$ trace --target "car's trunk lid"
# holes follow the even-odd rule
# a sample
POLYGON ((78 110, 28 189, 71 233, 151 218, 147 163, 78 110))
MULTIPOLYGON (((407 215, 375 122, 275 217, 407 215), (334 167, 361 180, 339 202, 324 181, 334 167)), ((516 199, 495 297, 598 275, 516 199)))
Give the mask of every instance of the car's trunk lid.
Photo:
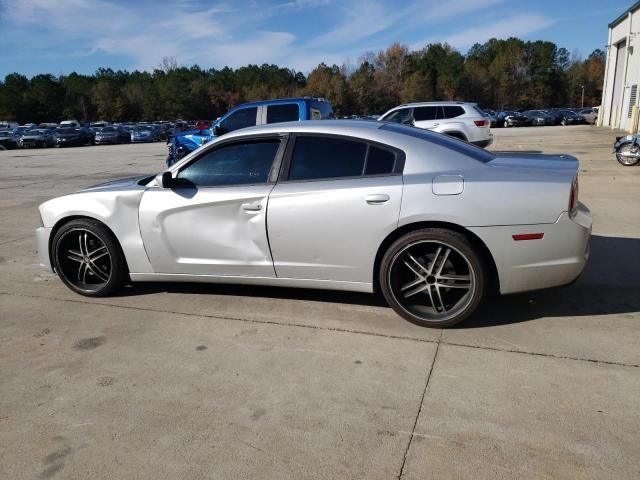
POLYGON ((574 156, 563 154, 552 155, 546 154, 510 152, 495 152, 495 158, 486 164, 493 167, 502 167, 532 169, 559 170, 567 170, 577 172, 579 165, 578 161, 574 156))

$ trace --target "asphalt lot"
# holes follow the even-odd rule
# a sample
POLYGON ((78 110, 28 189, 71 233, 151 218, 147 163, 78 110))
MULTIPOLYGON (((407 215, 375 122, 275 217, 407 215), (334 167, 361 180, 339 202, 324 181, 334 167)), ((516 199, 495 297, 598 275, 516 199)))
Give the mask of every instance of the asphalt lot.
POLYGON ((400 319, 376 297, 362 294, 239 286, 148 284, 128 288, 118 297, 94 300, 75 295, 37 265, 33 231, 38 223, 36 205, 52 197, 115 178, 159 171, 164 166, 165 144, 133 145, 0 152, 0 479, 66 478, 241 479, 359 478, 364 479, 487 478, 640 479, 640 167, 621 167, 610 151, 616 132, 590 126, 494 129, 494 150, 523 150, 574 154, 581 160, 580 199, 591 207, 594 217, 591 258, 583 276, 569 287, 493 299, 469 322, 449 330, 423 329, 400 319))

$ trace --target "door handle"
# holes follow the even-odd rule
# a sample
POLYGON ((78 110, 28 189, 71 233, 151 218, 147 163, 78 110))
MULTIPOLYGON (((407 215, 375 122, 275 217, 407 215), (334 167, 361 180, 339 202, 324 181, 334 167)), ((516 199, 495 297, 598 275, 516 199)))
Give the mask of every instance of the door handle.
POLYGON ((259 211, 262 209, 262 205, 260 203, 254 202, 256 203, 245 203, 241 206, 243 210, 248 211, 259 211))
POLYGON ((365 196, 365 201, 369 204, 374 205, 378 204, 383 204, 389 201, 390 200, 390 196, 386 194, 370 194, 365 196))

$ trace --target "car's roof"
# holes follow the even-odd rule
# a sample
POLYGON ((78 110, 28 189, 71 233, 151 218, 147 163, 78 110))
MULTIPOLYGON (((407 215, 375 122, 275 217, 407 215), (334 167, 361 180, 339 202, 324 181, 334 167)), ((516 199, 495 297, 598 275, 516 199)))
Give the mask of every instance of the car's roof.
POLYGON ((277 104, 299 102, 312 102, 310 101, 319 102, 328 102, 325 98, 319 97, 295 97, 291 98, 284 98, 269 100, 265 100, 249 102, 238 105, 236 108, 240 107, 253 106, 272 105, 277 104))
POLYGON ((285 122, 249 127, 225 134, 222 138, 228 138, 234 136, 238 136, 258 134, 297 132, 304 133, 317 133, 357 135, 360 132, 364 133, 379 129, 385 123, 376 121, 364 120, 319 120, 299 121, 285 122))
POLYGON ((472 102, 452 101, 426 101, 424 102, 415 102, 402 104, 395 108, 403 107, 424 106, 449 106, 464 105, 473 106, 477 104, 472 102))

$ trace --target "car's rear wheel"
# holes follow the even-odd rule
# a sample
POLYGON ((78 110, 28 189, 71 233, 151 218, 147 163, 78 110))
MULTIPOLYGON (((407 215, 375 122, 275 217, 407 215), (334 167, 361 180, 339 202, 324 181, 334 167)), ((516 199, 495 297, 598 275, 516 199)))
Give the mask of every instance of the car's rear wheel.
POLYGON ((406 234, 394 242, 389 248, 382 259, 379 279, 381 290, 388 304, 402 317, 416 324, 431 327, 447 327, 461 322, 470 316, 482 300, 487 283, 487 270, 480 256, 466 237, 460 233, 443 229, 424 229, 406 234))
POLYGON ((625 166, 633 166, 640 162, 640 157, 634 155, 640 155, 640 147, 633 143, 627 143, 622 145, 617 149, 616 153, 616 157, 619 163, 625 166))
POLYGON ((60 228, 56 233, 52 242, 52 257, 56 271, 64 283, 72 290, 82 295, 96 297, 109 295, 122 286, 128 277, 126 262, 120 247, 112 233, 103 225, 96 221, 88 219, 77 219, 69 222, 60 228))

